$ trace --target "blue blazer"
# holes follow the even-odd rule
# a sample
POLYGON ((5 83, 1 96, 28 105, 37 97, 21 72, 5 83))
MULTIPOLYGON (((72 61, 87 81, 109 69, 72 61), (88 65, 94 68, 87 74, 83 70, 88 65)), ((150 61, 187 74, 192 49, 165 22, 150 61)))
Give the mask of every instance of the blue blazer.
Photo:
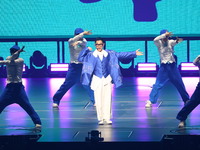
MULTIPOLYGON (((105 50, 108 54, 109 56, 106 57, 110 60, 106 61, 109 63, 105 66, 109 68, 105 68, 111 72, 109 72, 112 79, 112 83, 114 83, 116 88, 122 85, 122 77, 119 65, 119 60, 130 59, 132 59, 136 57, 136 53, 135 51, 129 52, 116 52, 112 50, 105 50)), ((92 52, 88 49, 86 48, 81 51, 78 58, 78 61, 83 62, 83 65, 81 77, 81 83, 84 85, 90 85, 94 70, 98 69, 97 67, 96 69, 97 60, 98 62, 99 58, 92 54, 95 52, 92 52)))

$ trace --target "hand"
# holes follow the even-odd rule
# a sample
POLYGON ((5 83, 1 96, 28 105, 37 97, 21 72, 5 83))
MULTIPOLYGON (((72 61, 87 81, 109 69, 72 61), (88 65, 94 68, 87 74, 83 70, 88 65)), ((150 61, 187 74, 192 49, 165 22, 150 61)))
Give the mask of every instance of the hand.
POLYGON ((91 51, 92 51, 92 48, 90 47, 87 48, 91 51))
POLYGON ((79 44, 79 41, 75 41, 77 42, 72 43, 72 46, 75 46, 79 44))
POLYGON ((18 49, 19 54, 21 52, 26 52, 24 50, 25 46, 23 46, 19 51, 18 49))
POLYGON ((165 35, 167 37, 169 37, 173 35, 173 33, 171 32, 166 32, 165 35))
POLYGON ((179 43, 183 41, 183 38, 180 38, 176 37, 176 43, 179 43))
POLYGON ((136 55, 139 56, 143 55, 143 52, 138 51, 141 49, 137 49, 136 51, 136 55))
POLYGON ((93 33, 91 31, 93 30, 88 30, 90 31, 84 31, 83 34, 86 35, 91 35, 93 33))

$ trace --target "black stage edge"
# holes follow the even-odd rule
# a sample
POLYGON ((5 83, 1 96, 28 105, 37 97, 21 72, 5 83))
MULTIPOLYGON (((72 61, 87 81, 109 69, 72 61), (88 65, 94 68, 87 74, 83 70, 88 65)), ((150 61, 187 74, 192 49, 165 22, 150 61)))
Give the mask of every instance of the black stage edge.
POLYGON ((41 136, 41 134, 38 134, 34 135, 0 135, 0 150, 14 150, 12 149, 21 150, 27 150, 31 148, 33 145, 33 147, 35 146, 37 141, 41 136))
POLYGON ((74 150, 200 150, 200 135, 164 135, 161 141, 149 142, 39 142, 35 145, 34 149, 41 150, 47 148, 49 149, 47 150, 52 150, 57 148, 60 147, 67 149, 74 150))
POLYGON ((164 135, 161 142, 161 149, 164 150, 200 150, 200 135, 164 135))
POLYGON ((164 135, 161 141, 141 142, 130 141, 126 142, 73 142, 37 142, 38 138, 42 135, 20 135, 14 136, 10 135, 12 136, 0 136, 0 150, 10 150, 14 149, 25 150, 53 150, 62 148, 64 150, 64 149, 75 150, 199 150, 200 148, 200 135, 164 135))
POLYGON ((147 150, 145 149, 154 150, 161 150, 161 143, 159 142, 38 142, 31 146, 31 149, 29 147, 29 150, 44 150, 48 149, 49 150, 61 149, 62 148, 64 150, 64 149, 73 150, 147 150))

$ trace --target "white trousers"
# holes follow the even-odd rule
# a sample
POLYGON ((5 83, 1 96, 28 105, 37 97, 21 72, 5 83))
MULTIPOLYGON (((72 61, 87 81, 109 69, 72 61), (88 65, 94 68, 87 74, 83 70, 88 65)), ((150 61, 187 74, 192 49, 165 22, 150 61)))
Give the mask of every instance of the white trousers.
POLYGON ((96 107, 97 113, 97 118, 99 121, 104 120, 108 120, 108 122, 111 118, 111 110, 112 94, 112 84, 111 82, 107 82, 108 80, 104 78, 99 79, 101 80, 101 81, 96 89, 94 89, 94 94, 96 107))

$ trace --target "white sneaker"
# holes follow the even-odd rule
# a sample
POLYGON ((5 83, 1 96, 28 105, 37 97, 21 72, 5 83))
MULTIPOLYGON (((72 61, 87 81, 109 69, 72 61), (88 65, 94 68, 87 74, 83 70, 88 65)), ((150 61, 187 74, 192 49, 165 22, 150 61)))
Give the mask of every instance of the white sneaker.
POLYGON ((100 125, 103 125, 104 123, 104 121, 102 120, 101 121, 100 120, 98 124, 100 125))
POLYGON ((42 128, 42 125, 41 124, 37 124, 36 123, 35 128, 42 128))
POLYGON ((146 103, 145 108, 151 108, 152 106, 152 105, 151 101, 147 100, 146 103))
POLYGON ((42 125, 40 124, 36 124, 35 127, 35 132, 41 132, 42 129, 42 125))
POLYGON ((59 108, 59 107, 57 103, 53 103, 52 107, 53 105, 53 108, 59 108))
POLYGON ((184 128, 185 126, 185 121, 180 121, 179 126, 178 124, 178 128, 184 128))
POLYGON ((105 122, 106 124, 111 125, 112 123, 112 121, 110 120, 105 120, 105 122))

